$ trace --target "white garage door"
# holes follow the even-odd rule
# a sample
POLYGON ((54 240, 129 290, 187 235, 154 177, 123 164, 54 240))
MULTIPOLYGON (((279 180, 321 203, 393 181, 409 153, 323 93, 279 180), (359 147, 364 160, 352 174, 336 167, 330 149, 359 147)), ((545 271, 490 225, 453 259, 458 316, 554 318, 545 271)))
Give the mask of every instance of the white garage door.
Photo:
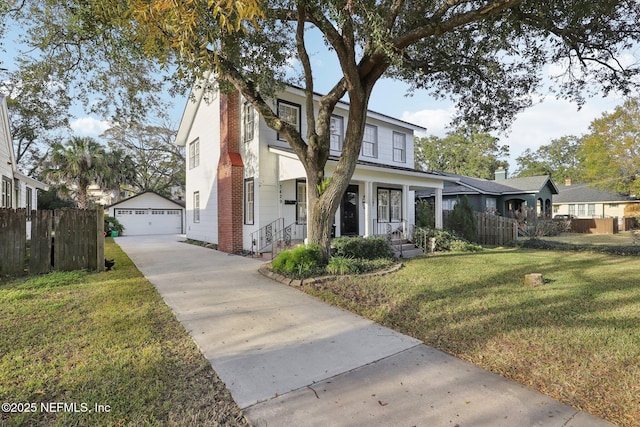
POLYGON ((123 235, 142 235, 165 234, 177 234, 182 233, 182 211, 178 209, 115 209, 115 218, 125 227, 123 235))

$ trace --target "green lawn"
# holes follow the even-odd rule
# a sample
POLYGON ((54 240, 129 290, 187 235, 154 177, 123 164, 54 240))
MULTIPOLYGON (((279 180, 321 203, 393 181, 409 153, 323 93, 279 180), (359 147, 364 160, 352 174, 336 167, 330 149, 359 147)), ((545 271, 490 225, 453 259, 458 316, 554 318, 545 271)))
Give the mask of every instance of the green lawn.
POLYGON ((108 258, 116 258, 116 271, 97 273, 77 272, 65 273, 59 272, 36 277, 0 282, 0 403, 14 404, 0 412, 0 425, 175 425, 247 425, 241 412, 220 380, 152 285, 145 279, 128 258, 111 239, 107 239, 105 251, 108 258), (7 409, 21 412, 8 414, 7 409))
POLYGON ((561 401, 624 426, 640 426, 640 258, 613 256, 599 253, 495 249, 473 254, 442 254, 405 261, 405 267, 395 274, 373 278, 347 278, 306 287, 306 291, 402 332, 422 340, 426 343, 516 381, 530 386, 561 401), (523 285, 526 273, 543 273, 546 285, 534 288, 523 285))

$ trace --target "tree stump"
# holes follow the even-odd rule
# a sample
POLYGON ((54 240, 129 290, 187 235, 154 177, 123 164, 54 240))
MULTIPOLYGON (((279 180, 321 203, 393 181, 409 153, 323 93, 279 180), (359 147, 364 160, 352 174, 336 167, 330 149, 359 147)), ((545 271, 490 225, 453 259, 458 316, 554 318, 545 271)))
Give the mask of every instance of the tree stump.
POLYGON ((541 273, 533 273, 525 275, 524 282, 525 280, 525 285, 528 285, 532 287, 536 287, 540 286, 544 284, 544 280, 541 273))

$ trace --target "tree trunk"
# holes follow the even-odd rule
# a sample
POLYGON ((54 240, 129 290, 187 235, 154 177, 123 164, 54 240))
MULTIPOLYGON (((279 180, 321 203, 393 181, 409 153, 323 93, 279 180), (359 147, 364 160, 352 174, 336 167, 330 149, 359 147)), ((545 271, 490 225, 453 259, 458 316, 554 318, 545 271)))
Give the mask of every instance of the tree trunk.
POLYGON ((307 189, 308 205, 307 234, 309 242, 318 244, 322 247, 327 261, 330 256, 331 232, 337 210, 354 173, 356 164, 360 151, 366 118, 368 100, 370 91, 363 90, 359 91, 349 90, 350 101, 349 112, 343 148, 339 161, 328 185, 322 186, 324 179, 324 168, 327 160, 316 162, 310 161, 304 162, 307 175, 307 189))

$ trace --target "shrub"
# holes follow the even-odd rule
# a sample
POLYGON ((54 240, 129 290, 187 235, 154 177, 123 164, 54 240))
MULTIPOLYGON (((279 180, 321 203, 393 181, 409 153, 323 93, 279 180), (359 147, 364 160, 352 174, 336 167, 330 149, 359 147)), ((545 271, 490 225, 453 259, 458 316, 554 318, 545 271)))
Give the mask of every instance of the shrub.
POLYGON ((477 220, 472 206, 466 194, 455 206, 449 218, 449 228, 466 240, 472 242, 477 241, 477 220))
POLYGON ((450 250, 458 252, 476 252, 481 251, 484 249, 479 245, 471 243, 461 240, 453 240, 451 243, 450 250))
POLYGON ((419 227, 435 228, 435 206, 433 202, 425 200, 419 200, 416 204, 415 212, 416 220, 416 226, 419 227))
POLYGON ((357 261, 351 258, 346 257, 342 256, 333 256, 330 260, 326 268, 327 273, 337 275, 358 274, 360 271, 357 261))
POLYGON ((285 250, 278 254, 272 263, 272 271, 283 274, 288 276, 300 278, 310 277, 319 273, 324 266, 322 247, 316 244, 310 244, 306 246, 299 246, 291 250, 285 250))
POLYGON ((470 243, 450 232, 443 230, 423 228, 420 228, 415 230, 415 240, 422 248, 426 252, 430 252, 429 243, 429 238, 434 238, 435 242, 434 252, 449 251, 459 251, 474 252, 482 250, 482 246, 470 243))
POLYGON ((113 217, 106 215, 104 217, 104 230, 108 235, 112 232, 110 231, 115 231, 117 232, 119 236, 121 236, 124 230, 124 226, 114 217, 113 217))
POLYGON ((360 237, 340 237, 333 240, 332 244, 335 251, 335 256, 360 259, 392 258, 394 254, 393 249, 387 238, 377 236, 364 238, 360 237))

